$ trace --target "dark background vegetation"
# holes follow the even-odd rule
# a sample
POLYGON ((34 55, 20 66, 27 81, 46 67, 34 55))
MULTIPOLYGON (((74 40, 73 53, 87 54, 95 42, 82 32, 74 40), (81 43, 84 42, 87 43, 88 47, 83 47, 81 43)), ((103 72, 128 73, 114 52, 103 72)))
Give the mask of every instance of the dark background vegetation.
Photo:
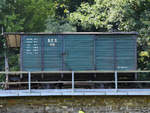
MULTIPOLYGON (((75 31, 79 32, 83 31, 98 32, 129 31, 136 31, 139 33, 138 40, 138 69, 146 70, 150 69, 150 0, 0 0, 0 28, 4 27, 4 32, 64 32, 68 31, 75 32, 75 31)), ((15 49, 8 49, 9 62, 10 70, 12 71, 19 70, 19 65, 18 61, 19 55, 19 48, 15 49)), ((0 70, 4 70, 4 48, 5 50, 4 43, 5 41, 1 35, 0 40, 0 70)))

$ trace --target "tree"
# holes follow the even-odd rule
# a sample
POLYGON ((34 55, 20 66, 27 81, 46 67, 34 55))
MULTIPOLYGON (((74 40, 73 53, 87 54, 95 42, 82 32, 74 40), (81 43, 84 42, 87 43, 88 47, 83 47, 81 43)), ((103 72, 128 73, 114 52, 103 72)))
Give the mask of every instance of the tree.
POLYGON ((92 4, 93 2, 93 0, 72 0, 74 1, 70 0, 54 0, 55 14, 56 15, 50 16, 49 16, 47 20, 45 26, 46 24, 46 30, 44 31, 49 32, 69 32, 73 31, 72 32, 76 31, 76 27, 72 25, 69 21, 67 17, 68 14, 74 11, 79 7, 82 2, 89 2, 87 3, 92 4))
POLYGON ((71 24, 66 20, 68 19, 64 19, 60 20, 54 18, 54 17, 50 17, 47 19, 46 26, 46 30, 44 31, 49 32, 55 32, 53 33, 62 32, 75 32, 76 31, 76 27, 71 24))

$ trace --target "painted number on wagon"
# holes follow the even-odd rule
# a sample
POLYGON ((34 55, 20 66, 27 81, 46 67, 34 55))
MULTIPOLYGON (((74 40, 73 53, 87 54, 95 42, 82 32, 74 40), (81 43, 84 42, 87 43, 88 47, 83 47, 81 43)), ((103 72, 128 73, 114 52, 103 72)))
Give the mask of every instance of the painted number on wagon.
POLYGON ((49 46, 53 47, 56 46, 57 40, 58 39, 52 38, 47 40, 49 41, 48 42, 49 46))

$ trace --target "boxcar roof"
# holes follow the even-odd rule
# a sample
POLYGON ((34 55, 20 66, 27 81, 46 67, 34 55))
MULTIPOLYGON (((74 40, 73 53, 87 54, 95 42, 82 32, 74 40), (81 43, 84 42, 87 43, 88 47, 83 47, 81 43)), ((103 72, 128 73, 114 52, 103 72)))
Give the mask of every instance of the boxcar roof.
POLYGON ((58 34, 90 34, 88 35, 93 34, 102 34, 100 35, 105 34, 111 34, 109 35, 113 34, 112 35, 116 34, 127 35, 138 35, 138 33, 136 32, 62 32, 58 33, 46 32, 5 32, 4 35, 49 35, 53 34, 51 35, 55 34, 53 35, 58 34))
POLYGON ((20 47, 20 41, 21 35, 54 35, 61 34, 59 35, 63 34, 61 35, 65 34, 68 35, 66 34, 78 35, 76 34, 83 35, 85 34, 90 35, 138 35, 138 33, 136 32, 63 32, 59 33, 45 32, 5 32, 4 35, 6 39, 7 43, 7 46, 10 47, 20 47))

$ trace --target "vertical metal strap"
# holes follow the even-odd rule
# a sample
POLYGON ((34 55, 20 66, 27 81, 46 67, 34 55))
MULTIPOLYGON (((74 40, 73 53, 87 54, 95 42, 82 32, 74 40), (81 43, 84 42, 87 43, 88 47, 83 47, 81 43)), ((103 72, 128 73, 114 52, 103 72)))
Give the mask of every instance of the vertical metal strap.
POLYGON ((24 37, 22 35, 20 38, 21 41, 20 44, 21 42, 20 47, 20 70, 23 71, 23 44, 24 46, 23 41, 24 37))
POLYGON ((115 71, 115 89, 117 92, 118 88, 118 81, 117 83, 118 79, 117 71, 115 71))
POLYGON ((93 56, 94 66, 94 70, 96 70, 96 35, 94 35, 93 44, 94 47, 92 48, 94 49, 93 52, 93 56))
POLYGON ((45 70, 44 69, 44 38, 41 38, 40 36, 42 46, 41 47, 41 71, 45 70))
POLYGON ((135 45, 135 71, 137 68, 137 40, 136 42, 137 38, 138 37, 134 36, 134 39, 135 43, 134 41, 135 45))
POLYGON ((62 57, 61 55, 62 59, 62 72, 64 69, 64 36, 62 34, 62 57))
MULTIPOLYGON (((97 70, 96 65, 96 35, 94 35, 93 42, 93 58, 94 66, 94 70, 97 70)), ((96 72, 94 75, 95 79, 96 77, 96 72)))
POLYGON ((74 71, 72 71, 72 92, 74 92, 74 71))
MULTIPOLYGON (((135 49, 135 63, 134 61, 135 65, 135 71, 137 68, 137 44, 136 40, 137 40, 136 36, 134 36, 135 49)), ((135 73, 135 80, 139 79, 138 78, 138 73, 135 73)))
POLYGON ((28 72, 28 85, 29 93, 31 93, 31 72, 28 72))
POLYGON ((114 59, 113 57, 114 61, 113 64, 114 62, 114 70, 117 70, 117 60, 116 56, 117 58, 116 51, 116 38, 114 36, 114 45, 112 46, 114 46, 113 50, 114 48, 113 53, 114 51, 114 57, 113 55, 114 59))
MULTIPOLYGON (((20 70, 23 71, 23 38, 25 37, 21 36, 20 37, 20 41, 21 39, 20 44, 21 42, 20 47, 20 70)), ((20 78, 24 77, 23 76, 23 75, 24 74, 20 73, 20 78)))

